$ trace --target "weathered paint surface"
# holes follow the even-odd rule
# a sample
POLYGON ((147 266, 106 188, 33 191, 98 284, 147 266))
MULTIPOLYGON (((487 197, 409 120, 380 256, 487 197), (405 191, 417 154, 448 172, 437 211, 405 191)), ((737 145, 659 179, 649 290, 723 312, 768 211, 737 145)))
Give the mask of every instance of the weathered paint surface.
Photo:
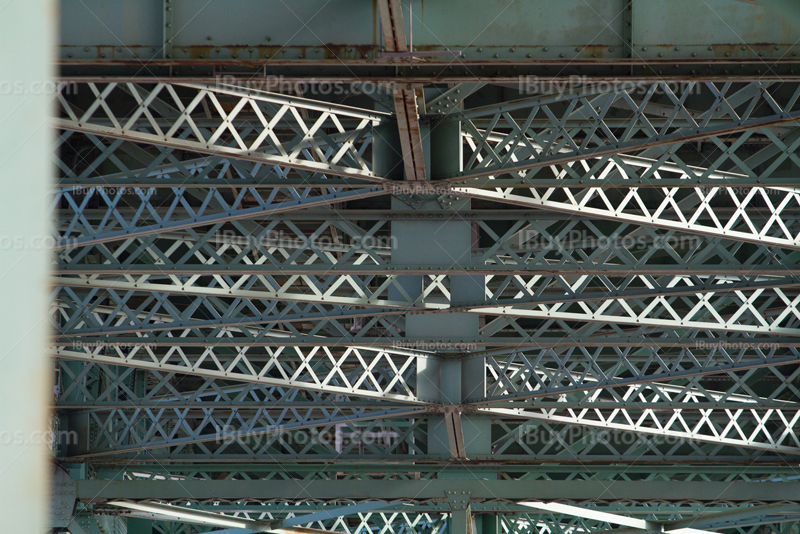
MULTIPOLYGON (((769 0, 755 3, 738 0, 710 0, 704 3, 691 0, 632 0, 630 14, 625 10, 628 0, 525 0, 460 0, 456 2, 426 2, 415 0, 412 5, 413 24, 407 24, 404 31, 416 50, 462 50, 462 61, 522 61, 593 59, 660 59, 787 58, 800 53, 800 8, 789 2, 769 0), (629 36, 632 47, 625 46, 629 36)), ((356 0, 306 0, 294 3, 254 0, 196 2, 192 0, 172 0, 173 58, 181 60, 311 61, 340 60, 376 60, 381 49, 380 17, 374 4, 356 0)), ((88 0, 81 2, 63 0, 61 7, 61 59, 125 60, 163 58, 163 0, 118 1, 88 0)))

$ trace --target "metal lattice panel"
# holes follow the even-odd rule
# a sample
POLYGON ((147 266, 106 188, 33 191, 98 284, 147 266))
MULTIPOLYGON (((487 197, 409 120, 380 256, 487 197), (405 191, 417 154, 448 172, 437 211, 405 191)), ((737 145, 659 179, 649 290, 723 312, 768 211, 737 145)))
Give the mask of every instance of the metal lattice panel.
MULTIPOLYGON (((797 81, 689 80, 678 89, 664 81, 580 87, 568 93, 528 95, 484 82, 393 86, 359 98, 308 98, 223 83, 83 80, 75 92, 60 88, 54 126, 58 129, 51 317, 58 379, 55 404, 59 428, 72 429, 79 438, 56 446, 58 460, 87 469, 77 498, 100 517, 120 517, 114 499, 277 523, 338 504, 387 500, 387 509, 307 522, 306 527, 348 533, 436 534, 462 532, 565 534, 639 528, 637 521, 666 533, 691 528, 751 533, 762 527, 789 533, 799 516, 780 487, 794 488, 800 448, 800 216, 797 81), (525 509, 541 495, 581 507, 525 509), (301 497, 252 496, 259 481, 264 495, 305 484, 301 497), (588 496, 611 486, 621 494, 588 496)), ((388 53, 409 53, 396 2, 380 2, 388 53)), ((148 517, 155 532, 192 534, 213 529, 163 521, 157 510, 148 517)))

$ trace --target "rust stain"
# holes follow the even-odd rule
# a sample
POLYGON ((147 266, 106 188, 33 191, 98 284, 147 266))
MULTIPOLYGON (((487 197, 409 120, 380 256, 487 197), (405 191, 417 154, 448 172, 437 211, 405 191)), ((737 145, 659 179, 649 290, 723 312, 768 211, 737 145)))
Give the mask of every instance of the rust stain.
POLYGON ((783 43, 792 43, 792 27, 788 19, 782 18, 780 19, 780 23, 782 38, 783 43))
MULTIPOLYGON (((335 64, 343 61, 354 64, 395 65, 399 61, 389 58, 379 58, 379 46, 370 44, 357 45, 340 43, 329 43, 324 45, 285 47, 278 45, 209 45, 175 46, 173 59, 162 59, 158 47, 142 45, 64 46, 59 64, 89 64, 106 65, 139 64, 143 58, 153 65, 185 65, 189 66, 232 65, 248 66, 321 65, 335 64)), ((663 51, 663 57, 651 57, 646 60, 625 60, 618 58, 618 46, 598 45, 582 46, 577 58, 568 60, 571 65, 612 64, 624 65, 645 63, 652 64, 750 63, 755 62, 796 63, 800 61, 793 50, 787 51, 783 46, 776 52, 775 47, 780 42, 743 44, 739 43, 713 43, 711 52, 704 49, 699 57, 688 57, 694 48, 688 48, 675 55, 674 44, 648 44, 648 53, 654 55, 663 51)), ((463 64, 487 66, 520 65, 563 65, 566 60, 552 58, 540 59, 520 57, 522 51, 517 50, 516 57, 508 57, 508 48, 504 46, 484 46, 480 54, 473 48, 467 49, 468 57, 461 60, 463 64)), ((420 51, 441 51, 445 47, 434 45, 421 45, 416 48, 420 51)), ((449 63, 435 58, 421 58, 420 63, 435 65, 449 63)), ((783 32, 791 29, 782 26, 783 32)))
POLYGON ((582 48, 582 53, 584 57, 595 58, 604 58, 610 55, 609 49, 609 45, 589 45, 582 48))
POLYGON ((377 58, 378 46, 373 44, 361 45, 353 45, 328 43, 323 45, 309 46, 283 47, 278 45, 260 46, 236 45, 219 46, 203 45, 180 47, 181 53, 191 59, 202 59, 261 60, 267 61, 274 60, 305 59, 314 60, 337 59, 346 59, 355 60, 377 58))

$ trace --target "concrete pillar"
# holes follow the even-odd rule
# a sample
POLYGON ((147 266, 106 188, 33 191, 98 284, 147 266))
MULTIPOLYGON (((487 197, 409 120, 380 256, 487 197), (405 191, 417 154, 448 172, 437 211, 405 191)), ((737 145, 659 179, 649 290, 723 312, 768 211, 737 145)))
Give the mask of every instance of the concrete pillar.
POLYGON ((0 175, 4 189, 0 199, 0 341, 0 516, 3 520, 3 531, 41 533, 49 530, 50 493, 48 480, 51 475, 49 427, 50 406, 54 395, 52 363, 47 354, 50 334, 48 312, 50 253, 46 245, 53 240, 49 221, 49 208, 53 166, 52 145, 54 137, 48 122, 54 97, 52 90, 57 4, 49 0, 26 0, 6 3, 0 15, 0 60, 3 81, 11 90, 0 95, 0 175))

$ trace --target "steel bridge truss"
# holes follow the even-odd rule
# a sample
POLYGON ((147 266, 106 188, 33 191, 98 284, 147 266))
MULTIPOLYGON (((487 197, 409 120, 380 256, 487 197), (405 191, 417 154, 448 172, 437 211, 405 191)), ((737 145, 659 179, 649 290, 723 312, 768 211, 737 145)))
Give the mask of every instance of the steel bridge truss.
MULTIPOLYGON (((332 97, 311 99, 236 85, 115 80, 63 84, 57 95, 55 160, 59 171, 53 202, 52 350, 56 364, 55 426, 76 438, 55 443, 58 462, 92 479, 116 484, 90 497, 78 495, 87 508, 73 520, 87 532, 120 516, 113 499, 181 505, 262 521, 296 515, 277 500, 237 494, 199 498, 205 483, 229 481, 436 482, 451 488, 432 498, 393 494, 387 487, 339 501, 407 499, 387 510, 311 522, 305 526, 351 534, 368 531, 398 534, 644 532, 635 521, 669 532, 795 532, 800 514, 788 494, 726 500, 706 511, 703 498, 682 498, 652 484, 641 494, 600 503, 554 494, 553 500, 581 505, 570 512, 525 508, 542 486, 522 486, 518 496, 492 498, 458 490, 461 478, 492 482, 727 483, 794 487, 800 451, 800 134, 800 83, 760 81, 650 82, 592 85, 556 94, 498 93, 487 83, 389 87, 345 104, 332 97), (170 480, 187 483, 186 493, 144 497, 170 480)), ((397 3, 379 1, 388 53, 410 53, 397 3)), ((167 521, 147 515, 153 532, 191 534, 214 529, 167 521)), ((301 512, 319 511, 333 502, 322 489, 301 512)), ((127 530, 146 516, 131 513, 127 530)))

